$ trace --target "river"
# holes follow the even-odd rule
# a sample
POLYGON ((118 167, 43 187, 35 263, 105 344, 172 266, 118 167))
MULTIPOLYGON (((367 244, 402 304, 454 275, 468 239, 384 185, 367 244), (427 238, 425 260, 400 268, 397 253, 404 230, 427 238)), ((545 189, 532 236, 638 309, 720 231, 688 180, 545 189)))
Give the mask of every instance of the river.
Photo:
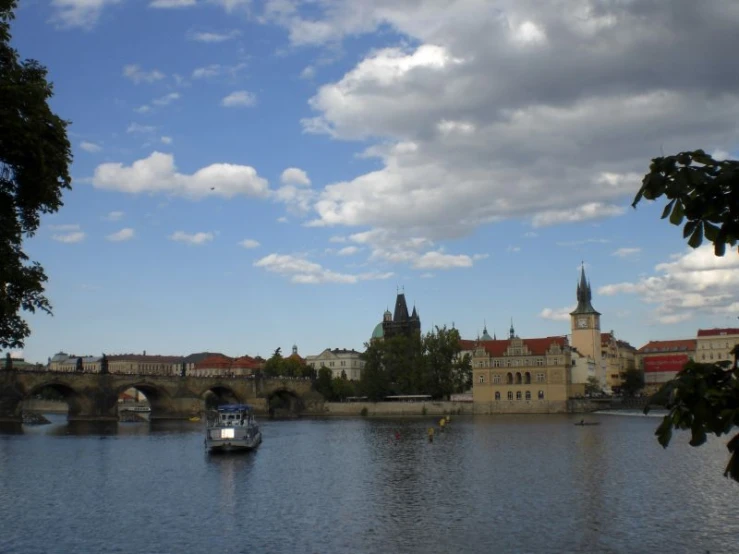
POLYGON ((582 416, 511 416, 453 417, 449 427, 429 444, 425 430, 436 423, 433 418, 385 419, 314 419, 261 422, 264 441, 255 453, 212 456, 204 452, 202 423, 122 423, 102 428, 67 424, 64 415, 49 415, 52 425, 25 428, 22 434, 0 434, 0 550, 3 554, 90 553, 158 554, 163 553, 424 553, 726 553, 739 551, 739 485, 721 476, 728 457, 724 439, 713 439, 701 448, 688 447, 688 434, 677 434, 668 450, 661 449, 653 435, 659 418, 612 415, 589 415, 599 426, 579 427, 572 424, 582 416))

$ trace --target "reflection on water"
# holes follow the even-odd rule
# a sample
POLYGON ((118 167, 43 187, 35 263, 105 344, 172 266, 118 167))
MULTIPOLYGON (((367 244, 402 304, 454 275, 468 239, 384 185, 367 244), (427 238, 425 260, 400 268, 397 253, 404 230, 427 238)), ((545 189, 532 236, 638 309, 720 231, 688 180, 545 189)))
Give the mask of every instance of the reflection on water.
POLYGON ((457 417, 429 444, 425 429, 438 423, 432 418, 263 421, 264 441, 256 452, 216 457, 205 452, 203 423, 169 422, 83 426, 52 417, 52 425, 24 428, 24 433, 0 435, 0 514, 0 552, 11 554, 86 552, 159 552, 198 553, 216 549, 222 554, 262 552, 354 553, 541 552, 734 552, 739 527, 733 515, 739 507, 739 486, 721 476, 727 457, 724 440, 712 440, 699 449, 689 448, 686 435, 677 435, 669 449, 663 450, 654 439, 655 418, 591 416, 602 425, 578 428, 570 416, 457 417))

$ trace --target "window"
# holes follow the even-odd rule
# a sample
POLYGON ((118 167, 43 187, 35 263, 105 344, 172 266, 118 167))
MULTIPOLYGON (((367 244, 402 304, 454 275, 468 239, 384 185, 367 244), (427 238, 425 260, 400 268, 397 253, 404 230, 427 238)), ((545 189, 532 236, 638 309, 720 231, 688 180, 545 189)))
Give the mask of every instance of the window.
POLYGON ((501 396, 500 397, 500 392, 496 391, 495 394, 495 399, 496 401, 500 400, 501 396))
POLYGON ((515 383, 517 384, 521 384, 522 382, 522 377, 520 372, 517 372, 515 375, 515 383))
POLYGON ((341 366, 345 366, 345 361, 341 361, 340 364, 341 366))
POLYGON ((501 382, 501 375, 497 374, 496 374, 494 375, 493 376, 493 383, 498 384, 501 382))
POLYGON ((332 361, 330 362, 329 363, 330 367, 334 367, 334 362, 332 361))
POLYGON ((508 400, 513 400, 513 393, 510 391, 509 391, 507 396, 508 398, 508 400))
POLYGON ((543 398, 544 400, 544 391, 540 390, 539 392, 538 390, 538 399, 542 400, 543 398))
POLYGON ((500 360, 496 359, 495 361, 494 359, 493 366, 496 367, 500 367, 500 360))
POLYGON ((507 373, 507 384, 513 384, 513 376, 511 372, 507 373))
POLYGON ((521 391, 517 391, 516 394, 516 400, 520 400, 522 399, 522 395, 521 391))
POLYGON ((525 394, 525 399, 527 400, 531 400, 531 393, 530 391, 526 391, 525 394))
POLYGON ((484 384, 484 375, 482 374, 480 374, 478 378, 480 384, 484 384))
POLYGON ((525 377, 524 380, 525 384, 531 384, 531 374, 528 372, 526 372, 524 376, 525 377))
POLYGON ((483 366, 483 361, 479 361, 478 363, 478 367, 482 368, 483 366))

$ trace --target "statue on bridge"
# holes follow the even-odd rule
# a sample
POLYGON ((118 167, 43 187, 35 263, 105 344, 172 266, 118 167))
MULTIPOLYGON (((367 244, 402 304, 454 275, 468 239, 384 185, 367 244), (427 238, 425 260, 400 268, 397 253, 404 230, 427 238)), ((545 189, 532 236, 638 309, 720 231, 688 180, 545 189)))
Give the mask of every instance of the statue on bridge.
POLYGON ((84 370, 83 362, 81 357, 78 357, 76 362, 76 366, 75 370, 78 372, 83 372, 84 370))
POLYGON ((108 361, 107 357, 105 353, 103 353, 102 356, 100 363, 100 373, 103 374, 108 374, 109 372, 108 365, 108 361))

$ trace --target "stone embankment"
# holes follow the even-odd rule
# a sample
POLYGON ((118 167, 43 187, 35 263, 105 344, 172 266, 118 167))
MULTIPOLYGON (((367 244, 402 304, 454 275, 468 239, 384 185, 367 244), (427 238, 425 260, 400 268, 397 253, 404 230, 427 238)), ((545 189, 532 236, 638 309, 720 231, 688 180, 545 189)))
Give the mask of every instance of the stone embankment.
POLYGON ((391 417, 396 416, 453 415, 473 415, 473 403, 467 402, 431 401, 429 402, 331 402, 324 403, 322 412, 306 413, 306 415, 325 416, 358 416, 362 415, 371 416, 386 416, 391 417))

